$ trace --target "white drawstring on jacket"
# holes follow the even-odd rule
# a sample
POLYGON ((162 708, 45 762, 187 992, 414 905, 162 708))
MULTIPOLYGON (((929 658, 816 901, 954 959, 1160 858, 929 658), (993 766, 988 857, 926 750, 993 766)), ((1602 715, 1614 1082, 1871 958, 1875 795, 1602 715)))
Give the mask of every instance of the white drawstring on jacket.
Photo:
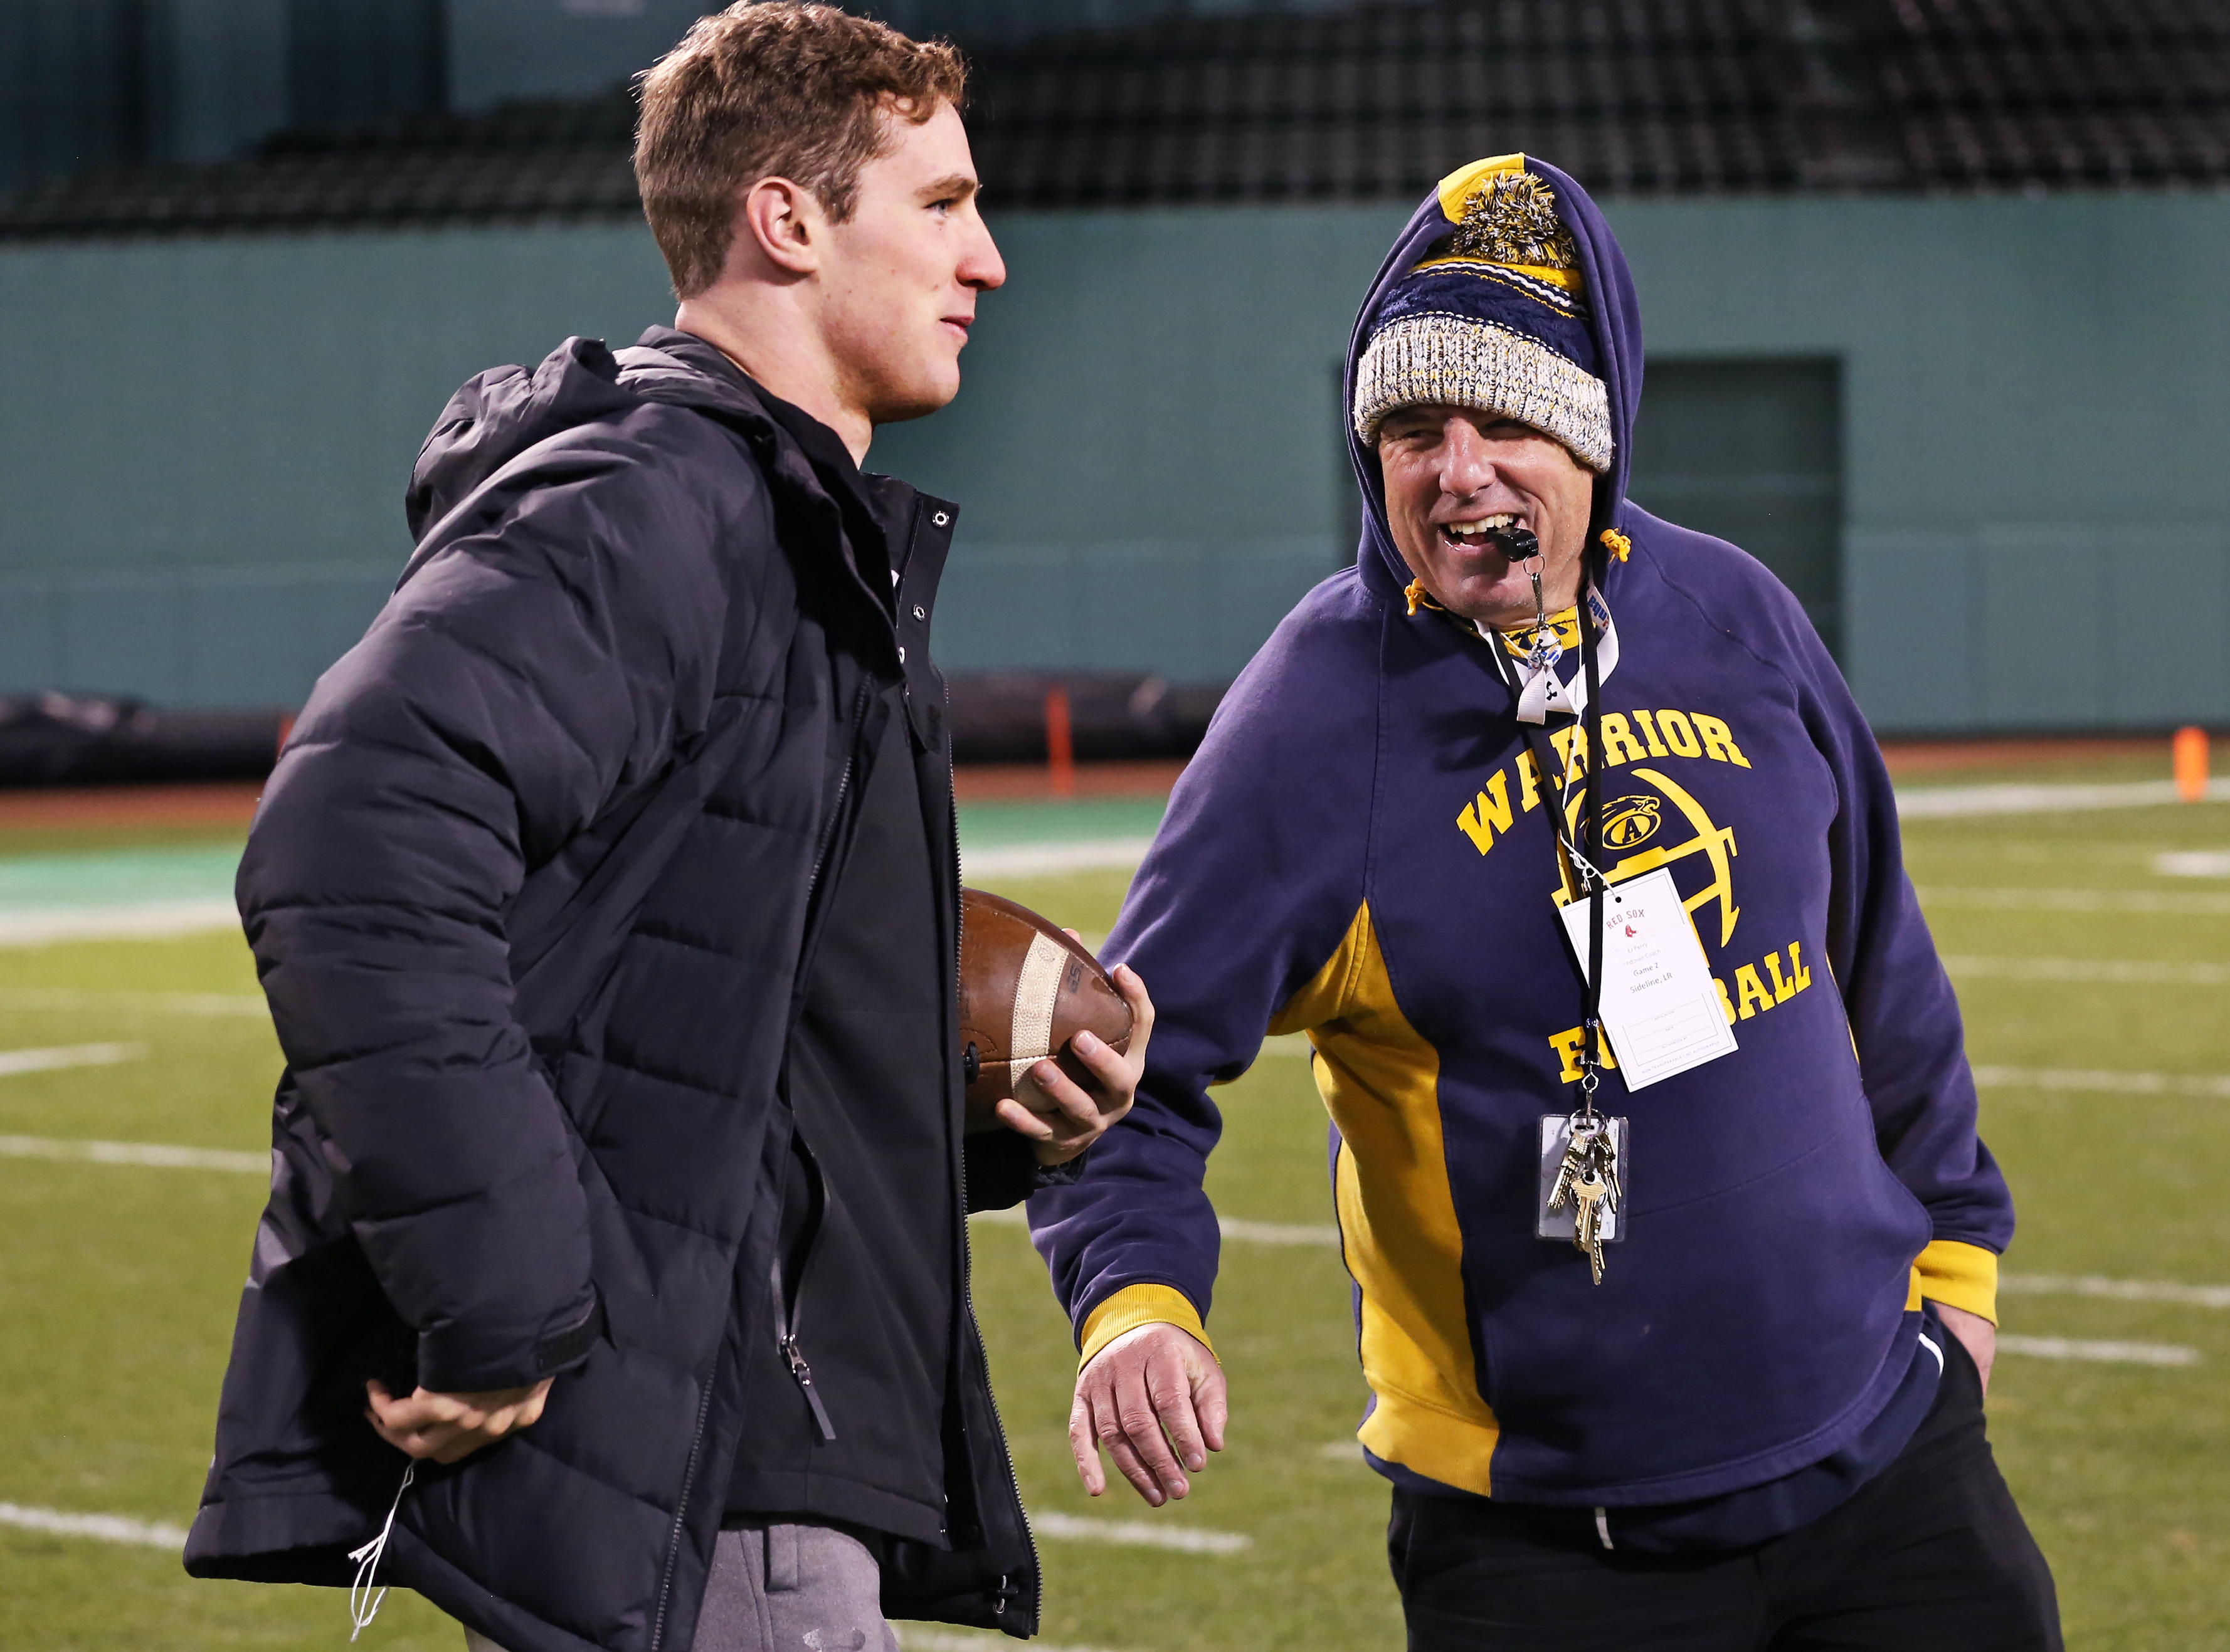
POLYGON ((414 1459, 407 1467, 385 1520, 376 1537, 347 1555, 350 1559, 358 1563, 358 1568, 348 1597, 353 1629, 350 1639, 351 1645, 376 1617, 388 1590, 383 1585, 373 1591, 377 1570, 403 1497, 413 1482, 417 1464, 414 1459))

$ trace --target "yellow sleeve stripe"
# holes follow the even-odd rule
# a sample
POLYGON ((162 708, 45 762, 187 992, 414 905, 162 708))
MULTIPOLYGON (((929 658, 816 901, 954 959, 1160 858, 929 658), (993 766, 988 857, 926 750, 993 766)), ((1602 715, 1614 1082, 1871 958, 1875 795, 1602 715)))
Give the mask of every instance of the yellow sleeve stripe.
POLYGON ((1198 1313, 1188 1297, 1176 1289, 1163 1284, 1139 1283, 1125 1287, 1099 1303, 1088 1315, 1082 1328, 1080 1367, 1090 1362, 1108 1343, 1131 1330, 1148 1324, 1164 1323, 1179 1327, 1215 1353, 1198 1313))
POLYGON ((1976 1314, 1995 1324, 1999 1257, 1985 1248, 1957 1241, 1937 1239, 1925 1247, 1914 1264, 1922 1296, 1976 1314))

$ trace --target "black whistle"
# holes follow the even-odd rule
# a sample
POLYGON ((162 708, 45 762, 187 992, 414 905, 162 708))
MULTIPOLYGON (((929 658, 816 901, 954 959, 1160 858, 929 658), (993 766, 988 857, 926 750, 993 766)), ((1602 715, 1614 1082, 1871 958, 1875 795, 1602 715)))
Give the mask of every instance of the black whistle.
POLYGON ((1500 543, 1507 556, 1513 562, 1529 560, 1540 554, 1537 538, 1532 531, 1522 526, 1497 530, 1492 537, 1500 543))

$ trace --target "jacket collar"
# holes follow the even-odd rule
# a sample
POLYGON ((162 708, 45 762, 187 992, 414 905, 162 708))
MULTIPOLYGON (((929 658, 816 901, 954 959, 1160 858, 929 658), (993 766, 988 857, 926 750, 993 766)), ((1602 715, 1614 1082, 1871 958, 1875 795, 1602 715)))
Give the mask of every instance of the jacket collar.
POLYGON ((768 406, 773 397, 716 347, 700 337, 666 326, 651 326, 635 346, 616 353, 624 387, 648 400, 693 407, 733 426, 751 441, 775 484, 798 499, 819 528, 840 545, 846 582, 882 620, 894 647, 906 646, 904 659, 893 658, 909 678, 927 668, 926 627, 957 521, 957 505, 919 492, 904 481, 853 467, 839 438, 797 409, 795 416, 823 431, 835 452, 816 466, 791 426, 768 406), (863 578, 841 510, 826 479, 833 471, 870 517, 884 526, 891 558, 904 572, 903 609, 894 615, 888 588, 878 592, 863 578), (916 640, 900 646, 898 633, 912 633, 916 640))

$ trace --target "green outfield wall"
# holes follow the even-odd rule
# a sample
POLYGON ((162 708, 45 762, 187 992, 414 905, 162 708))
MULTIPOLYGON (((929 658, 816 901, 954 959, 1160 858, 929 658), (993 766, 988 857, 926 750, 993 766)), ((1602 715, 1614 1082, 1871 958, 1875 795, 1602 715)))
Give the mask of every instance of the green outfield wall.
MULTIPOLYGON (((2230 717, 2230 196, 1614 202, 1610 212, 1635 267, 1652 358, 1669 370, 1701 362, 1833 362, 1840 393, 1841 654, 1876 725, 1892 731, 2138 727, 2230 717)), ((416 445, 455 382, 487 364, 536 358, 571 331, 624 339, 670 311, 655 251, 635 226, 550 226, 0 247, 0 692, 54 687, 201 705, 292 704, 370 619, 407 551, 399 498, 416 445)), ((1351 489, 1343 474, 1333 382, 1354 305, 1402 214, 1382 208, 1291 207, 1007 215, 995 220, 1012 279, 984 305, 960 402, 932 420, 886 432, 871 461, 963 502, 962 529, 938 625, 948 669, 1086 665, 1150 669, 1179 679, 1230 675, 1302 591, 1352 554, 1351 489)))

